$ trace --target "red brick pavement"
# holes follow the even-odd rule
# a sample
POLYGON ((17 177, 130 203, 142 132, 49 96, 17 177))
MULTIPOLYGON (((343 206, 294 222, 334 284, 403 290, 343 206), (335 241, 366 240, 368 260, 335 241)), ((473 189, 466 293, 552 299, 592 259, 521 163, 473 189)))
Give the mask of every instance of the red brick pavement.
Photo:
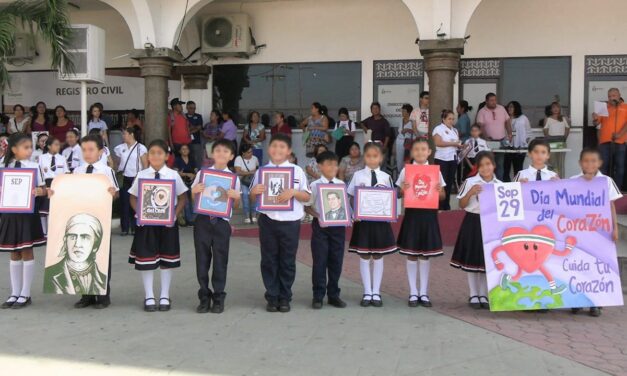
MULTIPOLYGON (((466 322, 549 352, 615 375, 627 375, 627 307, 615 307, 605 308, 600 318, 589 317, 585 311, 573 316, 569 310, 557 310, 546 313, 524 312, 506 312, 494 313, 484 310, 474 310, 467 306, 468 292, 465 272, 451 268, 448 264, 452 250, 448 247, 445 256, 432 259, 429 292, 435 311, 466 322)), ((406 277, 405 258, 397 254, 385 256, 385 269, 382 287, 383 292, 405 300, 408 295, 408 287, 406 277)), ((347 253, 344 264, 343 277, 361 284, 358 255, 347 253)), ((310 230, 306 224, 301 231, 301 240, 297 260, 311 267, 310 230)), ((451 246, 457 230, 444 225, 442 229, 445 244, 451 246)), ((251 237, 250 243, 257 243, 254 239, 255 231, 239 230, 233 235, 251 237)), ((454 227, 459 225, 460 216, 453 216, 454 227)))

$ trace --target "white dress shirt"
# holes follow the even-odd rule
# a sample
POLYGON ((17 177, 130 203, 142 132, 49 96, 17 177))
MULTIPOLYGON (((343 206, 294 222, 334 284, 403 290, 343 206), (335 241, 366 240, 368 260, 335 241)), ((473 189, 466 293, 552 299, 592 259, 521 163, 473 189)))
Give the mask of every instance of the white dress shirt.
MULTIPOLYGON (((178 200, 178 196, 188 191, 188 188, 185 184, 177 171, 171 169, 164 165, 159 171, 159 180, 175 180, 175 193, 174 204, 176 207, 178 200)), ((132 185, 129 189, 128 193, 138 198, 138 187, 140 179, 154 179, 157 171, 151 166, 139 172, 132 185)))
MULTIPOLYGON (((403 183, 405 182, 405 168, 403 167, 397 179, 396 184, 397 186, 402 188, 403 183)), ((440 171, 439 176, 439 182, 442 188, 446 186, 446 185, 445 181, 440 171)), ((413 160, 412 164, 414 165, 418 165, 420 164, 413 160)), ((427 162, 421 165, 429 165, 428 161, 427 162)))
POLYGON ((68 146, 67 148, 63 150, 62 154, 65 158, 67 162, 69 170, 72 170, 80 166, 83 162, 82 155, 82 151, 80 146, 81 145, 77 144, 72 147, 68 146), (69 158, 71 154, 72 158, 69 158))
MULTIPOLYGON (((294 198, 293 211, 278 211, 258 210, 262 213, 269 217, 270 219, 278 221, 294 221, 302 219, 304 215, 304 203, 301 202, 294 198)), ((294 167, 294 175, 293 188, 297 191, 303 191, 311 193, 307 181, 307 177, 302 168, 287 161, 277 165, 270 162, 262 167, 294 167)), ((253 180, 251 183, 251 187, 253 187, 261 182, 260 173, 259 169, 254 176, 253 180)), ((259 201, 262 198, 258 198, 259 201)))
MULTIPOLYGON (((439 135, 443 142, 458 142, 460 141, 457 129, 453 127, 450 128, 442 123, 433 129, 432 136, 439 135)), ((458 148, 454 146, 440 147, 436 146, 436 150, 434 158, 443 161, 451 161, 455 160, 457 153, 458 148)))
MULTIPOLYGON (((537 173, 537 169, 531 166, 527 168, 522 170, 518 173, 514 179, 515 182, 519 182, 523 179, 527 179, 529 181, 536 181, 537 173)), ((547 166, 545 166, 540 170, 541 174, 541 181, 546 181, 552 179, 558 175, 553 171, 549 170, 547 166)))
POLYGON ((45 179, 52 179, 59 175, 61 175, 69 172, 66 159, 62 155, 58 153, 54 155, 55 162, 54 165, 55 169, 51 168, 53 167, 52 161, 53 155, 48 153, 42 155, 39 159, 39 165, 45 179))
MULTIPOLYGON (((192 189, 201 182, 200 181, 202 174, 204 170, 199 170, 196 175, 194 180, 191 186, 192 189)), ((234 190, 241 193, 241 186, 240 182, 239 177, 236 176, 235 185, 234 190)), ((227 167, 226 166, 223 170, 219 170, 212 168, 208 168, 207 170, 221 171, 229 173, 233 174, 232 173, 232 171, 227 167)), ((230 218, 221 218, 227 221, 230 221, 230 218)))
MULTIPOLYGON (((624 196, 621 193, 613 179, 605 175, 599 171, 598 171, 595 177, 602 177, 606 179, 607 180, 608 188, 608 193, 609 199, 610 201, 614 201, 624 196)), ((583 173, 581 173, 571 177, 571 179, 574 179, 583 178, 583 173)))
POLYGON ((125 143, 120 144, 114 148, 114 153, 120 160, 118 167, 118 171, 123 173, 124 177, 135 177, 142 168, 141 157, 147 153, 146 147, 142 144, 136 142, 130 146, 125 143))
POLYGON ((478 153, 482 151, 489 151, 490 149, 487 143, 484 139, 480 138, 476 138, 476 139, 471 137, 465 141, 466 146, 467 145, 469 144, 473 146, 472 147, 470 151, 467 155, 468 158, 475 158, 478 153))
MULTIPOLYGON (((109 180, 112 188, 113 186, 119 192, 119 186, 116 177, 115 172, 109 166, 99 161, 91 165, 93 166, 93 170, 92 174, 98 174, 105 175, 109 180)), ((89 163, 85 163, 75 169, 73 173, 76 174, 86 174, 89 163)))
POLYGON ((529 120, 526 115, 521 115, 516 118, 512 118, 512 125, 513 135, 512 146, 515 148, 527 148, 529 139, 531 138, 531 128, 529 120))
MULTIPOLYGON (((458 199, 461 199, 466 196, 473 186, 480 184, 497 184, 502 182, 495 177, 490 181, 486 181, 478 174, 468 178, 462 185, 459 190, 458 199)), ((479 201, 477 195, 473 195, 469 200, 468 205, 464 209, 465 211, 476 214, 480 214, 480 206, 479 201)))
MULTIPOLYGON (((371 187, 372 173, 373 170, 366 166, 365 168, 355 172, 352 179, 347 188, 347 193, 352 196, 355 196, 356 187, 371 187)), ((388 188, 394 188, 394 186, 391 176, 377 168, 378 169, 374 170, 377 178, 377 183, 375 187, 388 188)))

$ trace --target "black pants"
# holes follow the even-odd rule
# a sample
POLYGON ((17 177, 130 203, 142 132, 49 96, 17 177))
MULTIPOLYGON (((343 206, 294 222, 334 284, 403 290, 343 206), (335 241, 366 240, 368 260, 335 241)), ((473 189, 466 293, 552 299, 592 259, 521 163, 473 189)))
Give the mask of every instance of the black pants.
POLYGON ((349 135, 347 135, 336 141, 335 152, 339 159, 341 160, 341 159, 349 154, 349 150, 351 145, 354 141, 354 137, 349 135))
POLYGON ((450 196, 453 183, 454 184, 457 167, 457 162, 454 160, 450 161, 446 161, 435 159, 434 163, 440 166, 440 171, 443 177, 446 184, 445 188, 445 196, 444 200, 441 200, 439 204, 439 210, 450 210, 450 196))
POLYGON ((82 297, 88 297, 92 299, 97 301, 100 298, 105 298, 102 300, 106 300, 110 299, 110 286, 112 262, 112 249, 110 244, 109 255, 108 271, 107 276, 107 285, 106 294, 104 295, 82 295, 82 297))
POLYGON ((338 285, 343 263, 346 231, 345 227, 332 227, 324 228, 320 227, 318 220, 314 219, 312 225, 312 229, 311 248, 313 261, 312 276, 313 298, 317 300, 322 300, 326 294, 331 298, 339 297, 340 293, 340 289, 338 285), (327 272, 328 274, 328 283, 327 280, 327 272))
POLYGON ((295 263, 298 246, 300 229, 300 220, 292 221, 278 221, 270 219, 267 215, 261 214, 258 221, 259 227, 261 255, 261 272, 264 285, 266 290, 265 297, 268 303, 275 304, 282 300, 290 301, 292 296, 291 288, 295 278, 296 267, 295 263))
POLYGON ((213 218, 203 215, 198 215, 195 222, 193 234, 196 258, 196 269, 198 282, 200 286, 198 296, 200 300, 212 298, 215 300, 222 300, 226 294, 224 291, 226 282, 229 250, 231 233, 231 227, 228 221, 218 218, 213 218), (209 287, 209 271, 213 260, 213 269, 211 277, 211 281, 213 292, 209 287))
POLYGON ((132 185, 134 178, 125 176, 123 179, 122 189, 120 191, 121 219, 120 217, 121 231, 127 233, 131 230, 134 231, 136 226, 135 212, 130 205, 130 195, 128 192, 128 190, 132 185))
POLYGON ((504 159, 504 163, 503 182, 512 182, 511 176, 517 176, 518 172, 522 170, 524 162, 526 155, 523 153, 518 153, 514 154, 505 154, 504 159), (513 175, 510 175, 510 171, 513 166, 513 175))

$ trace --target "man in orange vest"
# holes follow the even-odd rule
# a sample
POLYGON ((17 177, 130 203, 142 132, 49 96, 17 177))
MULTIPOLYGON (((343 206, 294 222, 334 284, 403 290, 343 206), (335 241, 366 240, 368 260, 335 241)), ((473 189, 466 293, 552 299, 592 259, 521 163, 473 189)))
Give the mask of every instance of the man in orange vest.
POLYGON ((622 187, 624 177, 624 173, 626 153, 627 131, 627 104, 622 103, 620 91, 616 88, 611 88, 608 92, 608 116, 600 116, 595 113, 592 114, 594 126, 597 126, 597 132, 599 143, 599 148, 603 161, 602 172, 607 175, 613 178, 618 187, 622 187))

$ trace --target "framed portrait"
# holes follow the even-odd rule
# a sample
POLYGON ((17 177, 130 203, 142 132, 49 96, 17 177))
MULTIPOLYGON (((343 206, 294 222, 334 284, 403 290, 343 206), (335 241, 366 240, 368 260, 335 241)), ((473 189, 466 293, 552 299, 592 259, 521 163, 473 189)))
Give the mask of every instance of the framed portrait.
POLYGON ((35 196, 34 193, 36 178, 38 171, 35 169, 20 169, 5 168, 0 170, 0 213, 34 213, 35 196))
POLYGON ((49 135, 49 132, 47 131, 36 131, 31 133, 33 148, 35 148, 37 144, 37 141, 40 135, 42 134, 49 135))
POLYGON ((223 218, 231 218, 234 199, 228 198, 227 191, 235 188, 237 178, 235 174, 222 171, 205 169, 201 171, 201 176, 200 181, 205 187, 203 191, 197 195, 195 208, 195 212, 199 214, 223 218))
POLYGON ((294 167, 262 167, 259 171, 260 183, 266 187, 266 191, 261 194, 258 209, 260 210, 279 211, 289 211, 293 210, 294 202, 293 198, 286 202, 280 203, 278 201, 278 196, 287 189, 292 189, 294 185, 294 167))
POLYGON ((44 279, 44 293, 71 295, 105 295, 107 291, 110 247, 112 203, 113 198, 107 189, 112 185, 106 176, 98 174, 63 174, 53 179, 52 188, 55 192, 50 201, 49 229, 46 249, 44 279))
POLYGON ((146 226, 172 226, 175 221, 175 180, 171 180, 139 179, 138 183, 137 218, 138 224, 146 226))
POLYGON ((354 219, 370 221, 393 222, 397 220, 396 190, 391 188, 363 187, 356 187, 354 201, 354 219))
POLYGON ((319 184, 317 187, 317 201, 316 205, 319 216, 318 219, 321 227, 328 227, 351 226, 351 221, 349 203, 345 185, 341 184, 319 184))
POLYGON ((403 191, 404 205, 405 208, 413 208, 436 209, 439 207, 439 191, 435 188, 440 182, 440 166, 436 165, 421 165, 409 164, 405 166, 405 182, 409 183, 410 187, 403 191))

